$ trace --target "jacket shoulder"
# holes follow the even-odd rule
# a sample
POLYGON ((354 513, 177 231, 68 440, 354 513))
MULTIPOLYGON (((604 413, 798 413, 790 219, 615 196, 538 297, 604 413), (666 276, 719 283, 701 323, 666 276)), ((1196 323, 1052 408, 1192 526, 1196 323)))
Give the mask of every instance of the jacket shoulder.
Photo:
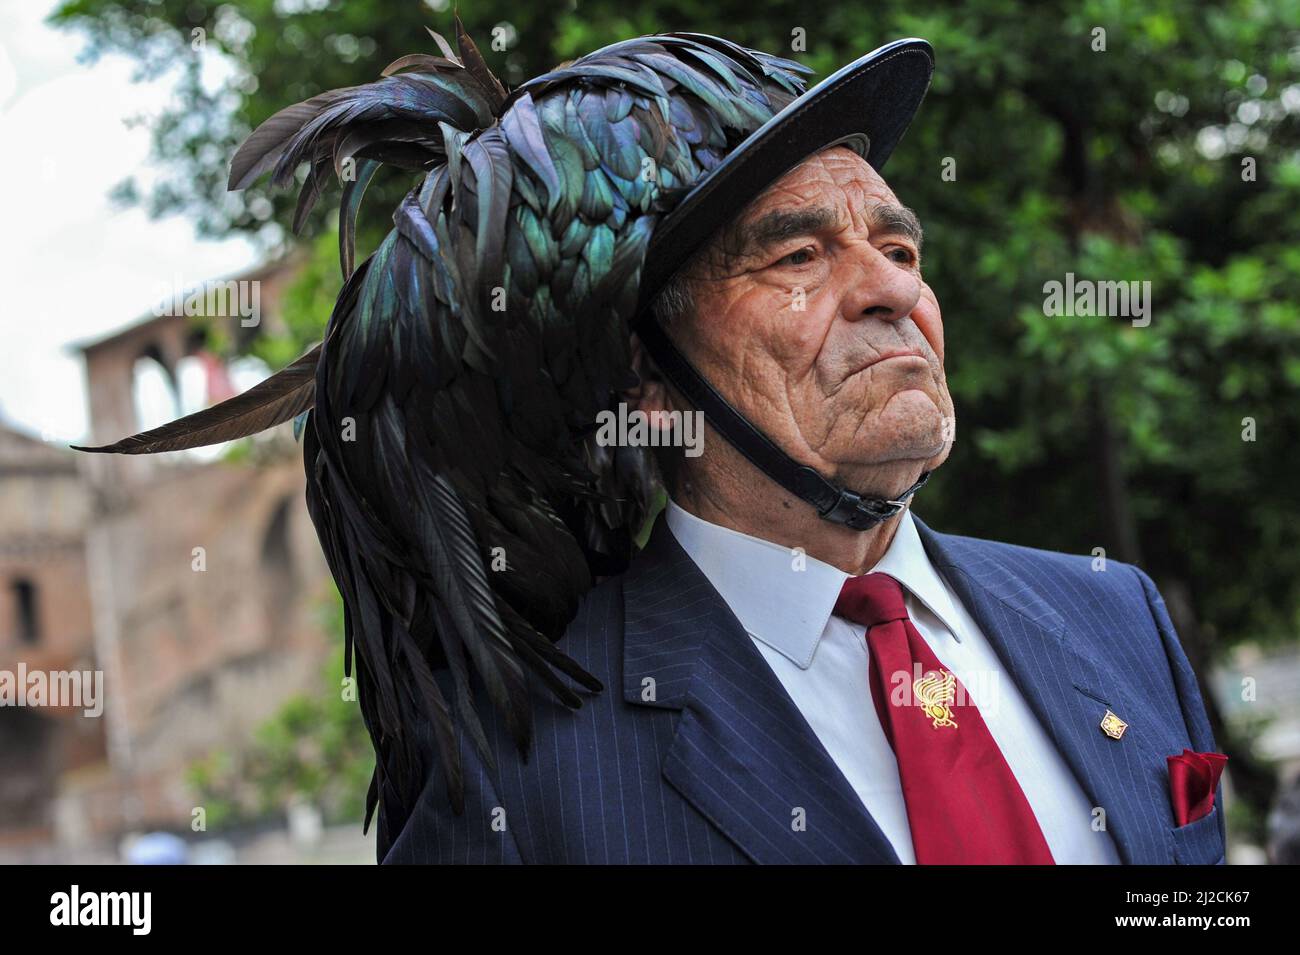
POLYGON ((1081 595, 1091 599, 1112 599, 1147 604, 1148 597, 1144 573, 1135 565, 1107 557, 1104 552, 1083 554, 1056 551, 1009 543, 959 535, 942 534, 944 546, 960 568, 977 576, 981 568, 989 566, 1011 572, 1044 595, 1070 596, 1072 602, 1081 595))

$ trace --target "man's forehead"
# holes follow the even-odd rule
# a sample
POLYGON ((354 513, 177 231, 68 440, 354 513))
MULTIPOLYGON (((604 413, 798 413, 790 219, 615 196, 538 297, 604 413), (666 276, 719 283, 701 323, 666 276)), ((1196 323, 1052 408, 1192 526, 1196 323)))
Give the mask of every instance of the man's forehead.
POLYGON ((864 215, 871 233, 907 236, 920 248, 923 238, 922 227, 914 212, 901 204, 881 175, 861 157, 845 147, 832 147, 808 158, 767 188, 722 230, 719 246, 731 255, 761 255, 771 245, 798 236, 807 235, 842 224, 855 216, 864 215))
POLYGON ((882 176, 863 158, 846 146, 834 146, 809 156, 761 192, 741 216, 741 222, 752 222, 767 212, 784 207, 794 208, 806 204, 822 204, 847 193, 850 201, 865 199, 878 203, 899 204, 892 190, 882 176))
POLYGON ((923 241, 922 227, 914 212, 901 204, 883 178, 862 157, 847 147, 835 146, 814 154, 786 173, 717 230, 692 261, 711 271, 730 269, 734 261, 761 255, 772 245, 795 236, 806 235, 843 223, 848 216, 865 215, 870 232, 910 237, 919 251, 923 241))

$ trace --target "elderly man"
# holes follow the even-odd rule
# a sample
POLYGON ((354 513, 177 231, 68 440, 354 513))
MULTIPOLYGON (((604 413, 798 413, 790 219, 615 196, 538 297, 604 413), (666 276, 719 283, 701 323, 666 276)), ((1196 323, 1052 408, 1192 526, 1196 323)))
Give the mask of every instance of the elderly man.
MULTIPOLYGON (((324 344, 230 413, 213 410, 186 433, 245 433, 315 405, 307 425, 308 502, 344 598, 360 665, 363 710, 380 758, 370 800, 379 807, 379 859, 389 862, 1217 863, 1224 857, 1221 767, 1194 677, 1152 581, 1136 567, 935 533, 911 513, 912 496, 948 456, 955 434, 939 304, 922 277, 922 225, 879 173, 928 87, 933 54, 919 39, 890 43, 804 92, 796 64, 697 34, 672 34, 616 44, 505 93, 462 35, 460 56, 403 58, 383 83, 325 94, 268 120, 236 156, 231 184, 244 186, 264 170, 371 155, 432 170, 396 212, 394 233, 355 274, 345 214, 344 288, 324 344), (616 401, 631 403, 670 445, 675 412, 702 412, 709 425, 700 456, 660 449, 668 505, 627 567, 627 533, 638 528, 645 449, 600 447, 585 425, 616 401), (577 696, 553 671, 600 692, 577 696)), ((178 446, 175 425, 113 448, 153 451, 178 446)))
MULTIPOLYGON (((525 762, 503 744, 496 775, 478 768, 468 816, 447 812, 435 779, 392 840, 385 861, 1030 863, 1217 862, 1223 856, 1222 818, 1191 832, 1172 824, 1164 756, 1194 741, 1212 750, 1199 693, 1158 594, 1142 571, 1114 562, 1097 574, 1090 559, 936 534, 905 509, 865 532, 829 523, 766 477, 728 442, 713 439, 699 458, 679 458, 665 517, 630 572, 591 593, 560 646, 615 691, 573 715, 556 706, 541 709, 534 754, 525 762), (953 738, 983 739, 942 762, 922 747, 937 729, 912 707, 901 710, 918 731, 906 736, 877 712, 895 684, 871 668, 870 619, 855 616, 845 581, 876 573, 901 583, 903 608, 934 657, 971 695, 954 713, 953 738), (1134 727, 1113 740, 1099 726, 1111 711, 1134 727)), ((811 156, 761 193, 656 302, 656 312, 694 365, 748 418, 793 456, 846 485, 893 497, 942 464, 952 447, 954 408, 946 385, 941 308, 922 276, 922 226, 870 164, 839 145, 811 156)), ((651 416, 683 408, 683 400, 636 348, 641 384, 627 396, 651 416)))

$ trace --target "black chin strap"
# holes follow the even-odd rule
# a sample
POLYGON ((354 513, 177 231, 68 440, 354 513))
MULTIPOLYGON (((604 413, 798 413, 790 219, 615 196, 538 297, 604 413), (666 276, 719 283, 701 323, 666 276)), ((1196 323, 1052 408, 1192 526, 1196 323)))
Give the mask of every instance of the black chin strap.
POLYGON ((866 530, 898 514, 905 506, 907 499, 927 482, 931 472, 923 472, 918 481, 893 500, 864 496, 833 484, 815 470, 792 459, 730 405, 727 401, 685 358, 653 317, 646 313, 636 327, 638 336, 660 370, 697 409, 701 410, 714 429, 761 471, 781 486, 815 508, 821 518, 857 530, 866 530))

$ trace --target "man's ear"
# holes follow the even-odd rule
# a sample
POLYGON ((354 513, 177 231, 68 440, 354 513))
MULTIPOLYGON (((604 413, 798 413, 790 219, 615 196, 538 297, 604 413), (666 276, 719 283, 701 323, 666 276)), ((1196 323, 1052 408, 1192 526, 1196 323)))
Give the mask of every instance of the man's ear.
POLYGON ((658 425, 659 413, 673 410, 672 397, 666 384, 637 336, 634 332, 631 337, 632 369, 637 378, 637 384, 621 393, 622 398, 632 410, 640 410, 646 414, 652 426, 658 425))
POLYGON ((671 442, 672 420, 667 413, 674 409, 674 394, 668 386, 637 335, 633 334, 630 339, 632 368, 638 383, 620 393, 620 399, 626 403, 630 411, 639 411, 645 414, 649 427, 661 433, 657 446, 647 449, 651 454, 661 481, 670 494, 676 489, 683 451, 671 442))

